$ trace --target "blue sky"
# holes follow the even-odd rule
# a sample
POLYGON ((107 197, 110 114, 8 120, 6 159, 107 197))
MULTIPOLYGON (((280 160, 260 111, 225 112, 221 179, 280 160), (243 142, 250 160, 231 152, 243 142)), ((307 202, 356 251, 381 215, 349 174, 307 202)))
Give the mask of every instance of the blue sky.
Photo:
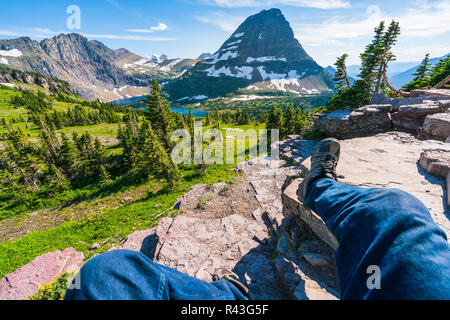
POLYGON ((428 51, 432 57, 441 56, 450 52, 450 0, 418 1, 294 0, 72 0, 32 0, 12 1, 0 0, 0 38, 14 38, 25 35, 37 40, 63 33, 76 32, 86 35, 90 39, 96 39, 115 49, 123 47, 142 56, 165 53, 171 57, 195 57, 204 52, 214 52, 231 34, 235 28, 249 16, 267 8, 280 8, 290 23, 297 38, 308 53, 322 66, 333 64, 336 57, 345 52, 349 54, 349 64, 359 64, 359 54, 370 40, 375 26, 382 20, 389 21, 393 19, 400 22, 402 32, 395 50, 399 61, 420 61, 428 51), (67 21, 70 15, 66 11, 71 4, 80 7, 81 29, 68 30, 67 21))

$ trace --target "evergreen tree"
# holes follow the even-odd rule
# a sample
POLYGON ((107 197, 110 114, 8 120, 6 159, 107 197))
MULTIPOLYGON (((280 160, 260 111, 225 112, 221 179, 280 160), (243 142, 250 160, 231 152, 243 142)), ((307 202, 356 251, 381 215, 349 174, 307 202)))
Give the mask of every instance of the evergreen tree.
POLYGON ((174 187, 174 183, 178 176, 178 171, 160 142, 156 137, 149 122, 144 121, 140 128, 136 143, 137 148, 139 151, 137 154, 136 165, 136 169, 141 175, 147 176, 151 173, 155 173, 162 176, 168 183, 170 188, 174 187))
POLYGON ((337 89, 340 89, 344 87, 350 87, 350 83, 347 75, 346 64, 345 62, 348 56, 348 54, 343 54, 342 56, 338 57, 336 62, 335 64, 336 68, 336 72, 334 77, 333 80, 337 89))
POLYGON ((441 59, 440 60, 431 71, 429 84, 430 86, 434 86, 436 85, 450 75, 450 56, 448 56, 441 59))
POLYGON ((282 123, 283 129, 282 127, 281 137, 285 137, 290 134, 294 134, 295 133, 297 118, 296 112, 292 104, 290 104, 287 109, 285 113, 285 115, 283 115, 284 120, 282 123))
POLYGON ((423 87, 429 84, 429 72, 430 68, 429 66, 430 62, 429 53, 427 53, 421 63, 418 67, 415 73, 412 73, 414 77, 412 81, 402 87, 405 91, 410 91, 414 89, 423 87))
POLYGON ((60 157, 61 161, 60 166, 64 173, 70 177, 74 174, 76 160, 77 156, 76 151, 76 147, 72 141, 63 133, 61 136, 62 142, 60 150, 60 157))
POLYGON ((380 91, 382 80, 384 80, 384 84, 391 88, 391 90, 394 89, 389 83, 386 74, 388 63, 396 60, 396 56, 392 53, 392 48, 396 42, 400 32, 399 22, 392 21, 389 26, 386 32, 384 33, 382 41, 382 52, 381 52, 379 68, 377 76, 377 81, 375 89, 375 93, 379 93, 380 91))
POLYGON ((273 130, 276 129, 280 131, 280 138, 283 138, 283 113, 281 109, 275 105, 276 106, 273 106, 269 114, 268 119, 267 125, 267 129, 273 130))
POLYGON ((206 111, 205 124, 207 126, 209 126, 211 123, 210 116, 208 112, 209 111, 206 111))
POLYGON ((148 119, 149 119, 152 127, 160 138, 161 142, 162 142, 165 149, 169 152, 172 148, 172 143, 170 139, 171 134, 173 129, 173 118, 168 102, 161 95, 160 87, 159 83, 155 80, 153 80, 151 88, 151 94, 144 100, 147 106, 147 110, 146 114, 148 119))
POLYGON ((381 56, 383 52, 383 40, 385 24, 382 20, 376 29, 375 27, 375 34, 373 39, 371 43, 367 45, 365 51, 360 55, 361 61, 361 68, 360 73, 358 76, 369 84, 371 89, 375 86, 374 82, 377 76, 376 69, 380 66, 381 62, 381 56))

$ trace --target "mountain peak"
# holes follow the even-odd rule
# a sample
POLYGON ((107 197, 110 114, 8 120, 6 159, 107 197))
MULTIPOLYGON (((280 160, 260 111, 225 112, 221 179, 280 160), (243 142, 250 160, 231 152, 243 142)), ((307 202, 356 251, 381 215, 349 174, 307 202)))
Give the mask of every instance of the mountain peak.
POLYGON ((295 37, 289 23, 279 9, 271 9, 262 11, 247 18, 211 57, 202 61, 193 68, 191 74, 167 86, 167 90, 175 100, 184 98, 189 91, 193 91, 192 96, 200 96, 217 97, 244 87, 253 90, 265 89, 287 91, 299 94, 316 94, 333 88, 328 73, 309 56, 295 37))

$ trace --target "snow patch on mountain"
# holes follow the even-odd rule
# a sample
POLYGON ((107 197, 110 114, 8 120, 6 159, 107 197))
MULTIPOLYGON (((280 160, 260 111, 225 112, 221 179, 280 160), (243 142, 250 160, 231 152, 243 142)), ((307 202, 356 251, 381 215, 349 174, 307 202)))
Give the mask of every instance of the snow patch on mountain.
POLYGON ((0 50, 0 56, 13 57, 17 58, 23 55, 21 51, 17 49, 14 49, 10 50, 0 50))
POLYGON ((208 96, 204 95, 196 95, 198 96, 188 97, 184 97, 177 100, 175 101, 180 102, 186 100, 204 100, 209 98, 208 96))
POLYGON ((253 67, 248 66, 234 67, 234 73, 231 68, 232 67, 226 67, 224 66, 216 70, 214 66, 210 68, 202 71, 207 72, 208 72, 207 76, 212 77, 219 77, 222 75, 233 77, 242 78, 246 78, 250 80, 252 77, 252 73, 254 69, 253 67))
POLYGON ((240 33, 238 33, 234 35, 234 38, 239 38, 243 36, 244 34, 244 32, 240 33))
POLYGON ((0 57, 0 64, 4 64, 8 65, 9 63, 7 59, 2 57, 0 57))
POLYGON ((237 51, 235 52, 228 51, 223 53, 218 52, 213 55, 208 61, 204 62, 206 64, 215 64, 219 61, 225 61, 234 58, 238 57, 238 53, 237 51))
POLYGON ((233 46, 238 44, 242 42, 242 41, 240 38, 239 40, 232 42, 229 43, 225 46, 233 46))
POLYGON ((257 62, 277 61, 282 61, 286 62, 287 61, 285 57, 278 58, 274 56, 265 56, 256 58, 250 57, 248 57, 246 61, 246 63, 257 62))
POLYGON ((272 80, 285 78, 288 75, 284 74, 280 74, 274 73, 273 72, 267 73, 264 66, 257 67, 257 68, 263 80, 272 80))

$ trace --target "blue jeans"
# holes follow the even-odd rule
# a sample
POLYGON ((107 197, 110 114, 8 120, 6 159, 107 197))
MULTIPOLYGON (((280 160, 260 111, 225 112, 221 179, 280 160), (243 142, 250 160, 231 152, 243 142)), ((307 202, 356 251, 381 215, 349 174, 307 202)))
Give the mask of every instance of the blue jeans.
MULTIPOLYGON (((324 178, 312 184, 306 196, 306 202, 316 213, 320 215, 339 241, 336 259, 341 288, 341 299, 450 299, 450 248, 447 242, 445 233, 434 223, 428 210, 417 198, 405 192, 394 189, 366 189, 342 184, 330 179, 324 178)), ((197 300, 206 299, 242 300, 247 299, 234 285, 226 280, 222 280, 209 283, 186 275, 173 269, 155 263, 140 253, 123 250, 117 250, 92 258, 80 271, 80 289, 70 289, 67 293, 65 299, 150 299, 154 300, 167 299, 197 300)))

